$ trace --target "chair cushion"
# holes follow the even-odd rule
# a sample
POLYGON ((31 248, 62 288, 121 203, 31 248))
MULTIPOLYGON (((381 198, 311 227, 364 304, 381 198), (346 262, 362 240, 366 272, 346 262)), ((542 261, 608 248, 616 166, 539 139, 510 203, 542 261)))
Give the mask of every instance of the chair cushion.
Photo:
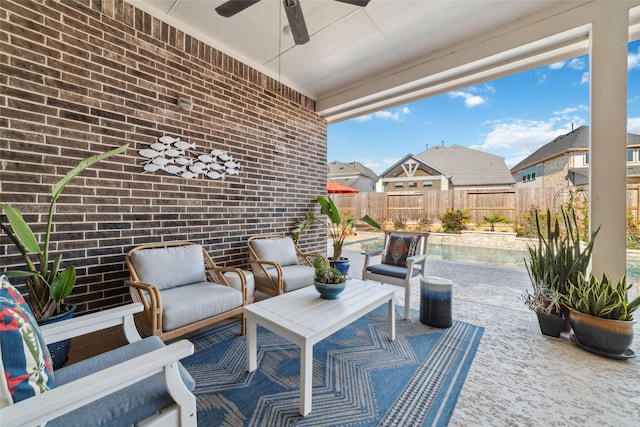
MULTIPOLYGON (((283 277, 283 286, 284 292, 287 292, 305 287, 313 284, 314 272, 314 267, 298 265, 291 265, 282 267, 283 277)), ((268 272, 273 279, 277 281, 277 270, 273 269, 268 272)))
POLYGON ((6 275, 1 275, 0 280, 0 350, 2 361, 2 378, 0 378, 0 407, 4 407, 45 392, 54 387, 54 376, 51 357, 41 334, 36 320, 31 310, 21 294, 9 281, 6 275))
POLYGON ((230 287, 209 282, 201 282, 161 291, 163 311, 163 331, 169 331, 225 312, 243 305, 241 291, 230 287))
MULTIPOLYGON (((399 278, 405 278, 407 271, 407 267, 400 266, 391 264, 375 264, 377 265, 368 266, 366 271, 376 274, 384 275, 399 278)), ((418 268, 413 268, 412 270, 411 277, 415 277, 422 271, 418 268)))
POLYGON ((385 253, 382 259, 382 263, 396 265, 406 267, 407 263, 407 258, 415 255, 420 243, 421 236, 413 236, 395 235, 391 234, 389 237, 389 242, 385 253))
MULTIPOLYGON (((46 427, 101 426, 121 426, 130 425, 145 418, 170 405, 174 402, 165 388, 162 373, 152 376, 87 405, 48 422, 46 427)), ((56 379, 58 386, 69 383, 75 380, 163 347, 164 343, 155 335, 144 339, 62 368, 56 371, 56 379)), ((185 384, 189 390, 193 391, 195 387, 195 381, 182 365, 178 363, 179 372, 185 384)))
POLYGON ((130 258, 140 281, 156 286, 160 290, 166 289, 189 284, 206 281, 204 258, 201 245, 184 245, 164 248, 154 248, 144 249, 133 252, 130 258))
MULTIPOLYGON (((259 260, 264 260, 274 262, 281 266, 298 265, 298 260, 293 240, 289 237, 283 237, 281 238, 275 238, 255 239, 251 241, 251 246, 259 260)), ((274 268, 269 266, 264 266, 267 268, 274 268)))

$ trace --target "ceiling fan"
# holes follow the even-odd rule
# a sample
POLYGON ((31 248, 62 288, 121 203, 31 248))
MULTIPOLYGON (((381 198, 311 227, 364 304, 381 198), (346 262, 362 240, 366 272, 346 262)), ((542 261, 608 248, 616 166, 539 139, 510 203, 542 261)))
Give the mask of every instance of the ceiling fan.
MULTIPOLYGON (((296 45, 301 45, 309 42, 309 36, 299 0, 283 0, 284 10, 285 10, 293 38, 296 45)), ((229 0, 215 9, 220 16, 228 18, 233 16, 261 0, 229 0)), ((362 7, 366 6, 370 0, 334 0, 340 2, 362 7)))

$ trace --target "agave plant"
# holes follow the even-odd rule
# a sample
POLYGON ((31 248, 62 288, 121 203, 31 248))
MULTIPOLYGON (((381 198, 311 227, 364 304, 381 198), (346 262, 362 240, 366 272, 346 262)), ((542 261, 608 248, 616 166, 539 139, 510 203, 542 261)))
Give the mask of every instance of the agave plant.
POLYGON ((74 266, 68 266, 61 270, 62 254, 58 254, 51 264, 49 259, 52 222, 56 203, 66 185, 82 172, 97 162, 126 150, 129 144, 121 146, 103 153, 91 156, 83 160, 54 185, 48 212, 47 222, 42 247, 31 228, 26 222, 18 208, 5 204, 0 204, 0 208, 5 213, 7 224, 4 217, 0 222, 0 227, 14 244, 21 254, 26 265, 26 271, 5 271, 7 277, 24 277, 29 294, 27 300, 35 316, 39 319, 47 318, 60 312, 62 300, 71 294, 76 278, 76 270, 74 266), (32 256, 36 257, 36 262, 32 261, 32 256))
POLYGON ((626 277, 624 274, 618 283, 612 283, 604 273, 600 281, 595 275, 591 274, 586 277, 581 273, 578 276, 577 282, 570 285, 568 292, 564 299, 564 303, 570 308, 579 312, 602 318, 615 320, 630 321, 634 320, 632 314, 636 309, 640 307, 640 295, 631 301, 628 300, 627 292, 633 285, 626 285, 626 277))
POLYGON ((599 229, 595 230, 586 244, 581 243, 577 217, 574 209, 571 207, 567 209, 561 209, 564 227, 563 229, 558 218, 553 221, 549 210, 546 215, 546 227, 542 227, 540 223, 540 216, 536 210, 535 215, 538 240, 537 245, 528 247, 529 257, 524 260, 535 292, 541 289, 548 289, 566 296, 568 289, 569 283, 575 283, 580 273, 585 275, 590 261, 594 243, 599 229))
MULTIPOLYGON (((330 197, 317 196, 316 200, 320 205, 321 214, 328 216, 328 222, 325 223, 312 212, 308 212, 296 225, 293 231, 293 239, 297 244, 300 234, 312 224, 316 222, 320 223, 327 229, 333 245, 333 260, 340 260, 345 239, 354 226, 354 220, 352 216, 346 215, 342 216, 334 202, 330 197)), ((365 214, 360 220, 377 229, 381 229, 381 227, 374 219, 365 214)))

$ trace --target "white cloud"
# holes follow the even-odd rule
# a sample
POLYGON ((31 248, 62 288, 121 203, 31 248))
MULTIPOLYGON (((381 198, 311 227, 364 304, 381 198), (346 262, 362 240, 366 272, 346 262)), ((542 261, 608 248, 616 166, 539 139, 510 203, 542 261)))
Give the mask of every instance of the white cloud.
POLYGON ((639 69, 640 69, 640 46, 637 53, 629 53, 628 56, 628 70, 639 69))
POLYGON ((567 66, 575 70, 580 70, 584 69, 585 66, 584 61, 582 58, 573 58, 568 62, 567 66))
POLYGON ((589 80, 590 76, 589 72, 584 72, 582 75, 581 79, 580 84, 589 84, 589 80))
POLYGON ((482 105, 488 102, 487 98, 479 95, 475 95, 471 93, 462 91, 454 91, 449 94, 450 97, 455 98, 463 98, 466 106, 469 108, 472 108, 476 106, 482 105))
POLYGON ((631 117, 633 118, 628 118, 627 129, 628 133, 639 134, 640 134, 640 117, 631 117))
POLYGON ((565 61, 560 61, 549 65, 548 68, 552 70, 556 70, 561 69, 564 67, 565 63, 565 61))
POLYGON ((563 110, 559 111, 553 112, 554 115, 559 116, 566 116, 569 114, 579 111, 587 111, 590 109, 586 106, 584 105, 579 105, 575 107, 568 107, 563 110))
POLYGON ((411 109, 407 106, 393 110, 384 110, 358 117, 352 120, 360 122, 364 122, 369 121, 375 118, 377 119, 397 121, 404 121, 405 117, 411 114, 411 109))
MULTIPOLYGON (((490 124, 492 128, 485 136, 485 140, 478 148, 484 151, 495 153, 501 151, 505 151, 509 154, 505 161, 510 168, 537 149, 546 143, 550 142, 558 136, 571 131, 571 124, 564 121, 561 124, 558 119, 553 118, 546 121, 523 120, 505 121, 499 121, 490 124)), ((574 122, 574 126, 580 126, 574 122)))

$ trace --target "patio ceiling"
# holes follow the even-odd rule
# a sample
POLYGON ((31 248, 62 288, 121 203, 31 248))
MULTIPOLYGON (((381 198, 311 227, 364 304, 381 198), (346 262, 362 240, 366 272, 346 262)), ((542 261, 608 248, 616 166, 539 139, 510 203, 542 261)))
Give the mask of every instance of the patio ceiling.
POLYGON ((588 52, 589 24, 601 16, 634 6, 630 14, 629 39, 640 38, 640 1, 476 0, 471 1, 451 0, 372 0, 365 8, 329 0, 300 0, 311 40, 303 45, 295 45, 290 34, 282 30, 288 22, 280 0, 263 0, 230 18, 222 18, 214 9, 228 0, 126 0, 145 11, 316 100, 318 113, 331 123, 452 90, 588 52))

